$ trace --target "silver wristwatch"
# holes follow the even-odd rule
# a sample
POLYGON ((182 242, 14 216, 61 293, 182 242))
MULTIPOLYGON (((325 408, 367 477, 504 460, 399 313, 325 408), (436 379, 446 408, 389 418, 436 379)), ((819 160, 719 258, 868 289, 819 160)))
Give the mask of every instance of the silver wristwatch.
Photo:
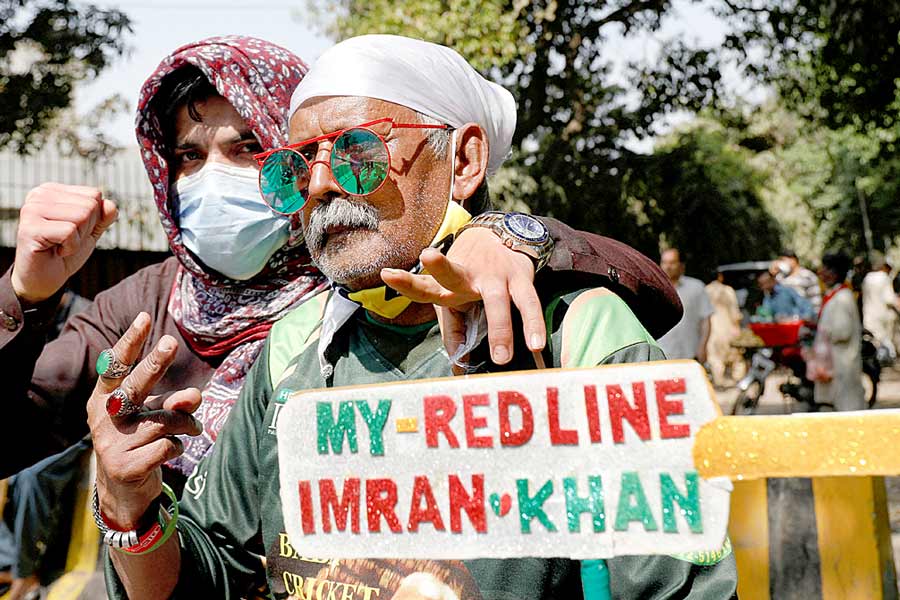
POLYGON ((505 213, 494 211, 490 211, 478 215, 462 228, 460 232, 472 227, 485 227, 490 229, 500 237, 502 243, 512 250, 522 253, 532 258, 535 263, 535 273, 539 270, 549 261, 553 248, 553 241, 545 225, 538 219, 528 214, 516 212, 505 213))

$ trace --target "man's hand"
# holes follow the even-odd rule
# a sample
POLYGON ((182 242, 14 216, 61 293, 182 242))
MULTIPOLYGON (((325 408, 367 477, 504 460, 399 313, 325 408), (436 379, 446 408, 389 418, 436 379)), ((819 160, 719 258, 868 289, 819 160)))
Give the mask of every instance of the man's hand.
POLYGON ((52 297, 73 274, 79 270, 93 251, 100 236, 116 220, 117 210, 113 202, 103 199, 100 190, 90 187, 45 183, 29 192, 20 212, 15 259, 11 280, 14 291, 19 299, 28 303, 37 303, 52 297))
MULTIPOLYGON (((191 414, 200 406, 200 390, 190 388, 167 395, 148 398, 148 394, 173 362, 178 343, 172 336, 164 336, 148 356, 143 359, 130 374, 120 380, 99 377, 88 405, 88 420, 97 457, 97 488, 101 511, 115 529, 130 530, 136 526, 152 502, 161 492, 161 464, 182 454, 183 446, 175 436, 180 434, 197 435, 202 432, 202 426, 191 414), (106 410, 107 397, 119 386, 132 402, 143 407, 142 411, 128 416, 110 417, 106 410)), ((120 361, 129 364, 135 362, 150 331, 150 316, 142 312, 114 347, 114 352, 120 361)))
POLYGON ((493 232, 485 228, 474 227, 464 231, 454 242, 446 257, 436 250, 430 248, 423 251, 420 258, 429 275, 413 275, 405 271, 390 269, 382 269, 382 278, 387 285, 416 302, 436 304, 439 311, 443 340, 449 353, 453 354, 465 339, 465 311, 478 301, 483 301, 488 324, 488 335, 493 363, 505 364, 512 358, 513 334, 510 307, 511 298, 522 316, 526 343, 531 351, 542 350, 547 339, 541 305, 533 284, 534 276, 534 263, 527 255, 508 249, 493 232))

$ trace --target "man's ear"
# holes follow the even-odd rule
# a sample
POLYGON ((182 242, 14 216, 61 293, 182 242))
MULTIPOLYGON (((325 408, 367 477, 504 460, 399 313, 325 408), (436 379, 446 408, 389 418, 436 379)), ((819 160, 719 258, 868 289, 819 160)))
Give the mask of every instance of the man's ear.
POLYGON ((456 129, 455 154, 455 174, 453 190, 453 198, 465 206, 469 198, 474 195, 486 177, 489 151, 489 147, 486 134, 480 126, 474 123, 468 123, 456 129))

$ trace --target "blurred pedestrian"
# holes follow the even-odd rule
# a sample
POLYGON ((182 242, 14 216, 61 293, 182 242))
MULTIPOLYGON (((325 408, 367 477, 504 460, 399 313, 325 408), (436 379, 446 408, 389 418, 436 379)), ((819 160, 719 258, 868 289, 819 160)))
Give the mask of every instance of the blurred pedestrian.
MULTIPOLYGON (((0 582, 9 582, 10 588, 3 600, 20 600, 37 596, 42 582, 49 582, 63 570, 66 556, 65 548, 72 521, 71 501, 74 496, 75 486, 82 472, 83 458, 92 448, 90 440, 82 440, 63 452, 40 461, 7 479, 6 501, 0 527, 0 582)), ((60 298, 52 325, 46 332, 46 343, 50 342, 60 335, 69 317, 87 309, 92 302, 67 288, 60 298)))
POLYGON ((866 407, 865 396, 862 380, 862 324, 853 294, 846 280, 852 261, 845 253, 829 252, 823 258, 819 274, 826 290, 819 318, 817 331, 813 346, 814 359, 830 365, 830 369, 823 367, 815 378, 815 403, 820 404, 830 404, 840 411, 862 410, 866 407))
POLYGON ((764 271, 757 276, 757 282, 764 296, 762 303, 756 313, 765 320, 779 321, 801 319, 807 321, 813 321, 816 315, 816 311, 811 303, 800 295, 795 289, 777 282, 771 273, 764 271))
POLYGON ((888 360, 893 360, 896 356, 896 352, 893 342, 893 336, 897 320, 897 311, 900 306, 898 298, 893 289, 890 273, 891 268, 882 253, 873 253, 871 261, 871 269, 865 276, 862 283, 862 307, 863 325, 874 337, 888 360))
POLYGON ((676 290, 681 300, 684 311, 683 317, 675 327, 658 340, 668 359, 694 359, 704 365, 707 361, 707 347, 710 331, 710 318, 714 311, 705 287, 700 280, 684 275, 686 266, 677 248, 671 248, 662 252, 660 266, 676 290))
POLYGON ((724 386, 726 370, 730 371, 730 375, 733 380, 739 379, 743 374, 743 362, 739 353, 736 348, 732 347, 731 342, 739 335, 742 316, 735 291, 732 287, 724 283, 724 276, 723 272, 717 272, 717 278, 706 285, 706 291, 714 310, 710 320, 710 333, 707 345, 707 354, 714 385, 724 386))
POLYGON ((775 264, 777 269, 776 278, 779 283, 794 290, 803 298, 809 301, 816 313, 821 308, 822 293, 818 278, 814 272, 800 265, 797 255, 793 250, 784 249, 775 264))

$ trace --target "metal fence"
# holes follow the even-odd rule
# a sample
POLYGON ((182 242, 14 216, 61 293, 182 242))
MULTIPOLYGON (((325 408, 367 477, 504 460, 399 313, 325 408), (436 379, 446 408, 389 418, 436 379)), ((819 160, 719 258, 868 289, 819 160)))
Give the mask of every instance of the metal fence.
POLYGON ((119 209, 118 221, 104 234, 98 244, 100 248, 142 251, 166 251, 168 247, 153 200, 151 187, 136 147, 121 151, 111 158, 94 162, 85 158, 64 156, 49 146, 36 154, 24 156, 9 151, 0 152, 0 247, 14 247, 19 210, 29 190, 44 182, 52 182, 94 186, 102 189, 106 197, 116 202, 119 209))

